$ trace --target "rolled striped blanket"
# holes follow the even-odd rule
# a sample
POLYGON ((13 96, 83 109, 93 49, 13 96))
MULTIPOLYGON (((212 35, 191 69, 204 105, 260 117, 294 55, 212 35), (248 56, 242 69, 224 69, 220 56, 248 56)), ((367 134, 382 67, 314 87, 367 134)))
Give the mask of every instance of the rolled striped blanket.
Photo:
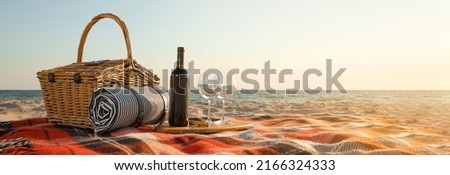
POLYGON ((132 126, 138 126, 142 124, 159 124, 164 122, 169 106, 169 97, 167 91, 157 87, 144 86, 146 87, 133 87, 129 88, 119 87, 103 87, 93 92, 89 108, 89 117, 95 126, 95 133, 101 133, 111 131, 121 128, 132 126))

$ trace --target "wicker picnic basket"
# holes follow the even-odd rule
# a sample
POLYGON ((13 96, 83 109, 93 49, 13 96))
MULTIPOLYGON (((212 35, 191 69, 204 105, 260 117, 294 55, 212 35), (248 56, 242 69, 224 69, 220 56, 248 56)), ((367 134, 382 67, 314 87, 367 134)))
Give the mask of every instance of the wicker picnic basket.
POLYGON ((113 14, 108 13, 104 13, 96 16, 90 21, 84 30, 81 37, 78 49, 78 53, 77 62, 72 64, 41 71, 36 74, 40 83, 47 113, 48 120, 54 123, 89 129, 94 129, 94 126, 89 119, 88 108, 92 93, 99 87, 112 86, 155 86, 159 84, 159 78, 150 71, 135 61, 132 56, 130 40, 127 28, 125 24, 120 18, 113 14), (127 52, 127 59, 94 61, 90 62, 83 62, 83 49, 90 29, 100 20, 106 18, 113 19, 121 27, 126 44, 127 52))

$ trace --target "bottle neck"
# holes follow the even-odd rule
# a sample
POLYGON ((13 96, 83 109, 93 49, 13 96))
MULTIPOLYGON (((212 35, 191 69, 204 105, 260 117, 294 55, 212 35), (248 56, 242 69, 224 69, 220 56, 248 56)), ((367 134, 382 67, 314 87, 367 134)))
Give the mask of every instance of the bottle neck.
POLYGON ((178 57, 177 64, 177 68, 182 69, 184 69, 184 58, 182 57, 178 57))
POLYGON ((180 47, 178 48, 177 61, 177 68, 182 69, 184 69, 184 48, 180 47))

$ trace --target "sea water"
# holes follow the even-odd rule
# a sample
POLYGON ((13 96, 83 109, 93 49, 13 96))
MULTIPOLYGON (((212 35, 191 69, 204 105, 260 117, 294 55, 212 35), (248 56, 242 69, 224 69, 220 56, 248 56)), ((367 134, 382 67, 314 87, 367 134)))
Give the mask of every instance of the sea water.
MULTIPOLYGON (((323 92, 315 94, 309 94, 304 92, 300 92, 292 94, 288 94, 285 90, 280 90, 273 92, 268 92, 261 90, 257 91, 238 92, 228 100, 235 101, 266 102, 265 103, 277 102, 302 103, 312 101, 324 101, 328 102, 333 101, 356 101, 367 102, 390 103, 422 103, 426 104, 445 103, 450 103, 450 91, 439 91, 419 90, 421 91, 407 90, 351 90, 346 93, 342 93, 338 91, 334 91, 330 93, 323 92)), ((11 100, 42 100, 42 94, 40 90, 0 90, 0 101, 11 100)), ((191 100, 198 101, 202 100, 202 97, 197 94, 194 90, 191 94, 191 100)))
POLYGON ((17 100, 43 100, 42 95, 40 90, 0 90, 0 101, 17 100))

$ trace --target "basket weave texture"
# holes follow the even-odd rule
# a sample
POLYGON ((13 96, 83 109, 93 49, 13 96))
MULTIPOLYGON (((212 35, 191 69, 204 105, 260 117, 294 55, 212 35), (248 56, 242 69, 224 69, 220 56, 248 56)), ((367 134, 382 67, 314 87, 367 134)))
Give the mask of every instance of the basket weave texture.
POLYGON ((125 24, 120 18, 113 14, 109 13, 104 13, 96 16, 90 21, 84 30, 81 37, 78 49, 77 63, 71 64, 37 72, 37 76, 39 80, 49 121, 54 123, 88 129, 94 129, 94 126, 89 119, 88 109, 92 93, 98 88, 108 86, 122 86, 126 87, 133 86, 155 86, 159 84, 159 78, 146 68, 136 62, 133 58, 128 30, 125 24), (99 21, 106 18, 114 20, 121 28, 125 39, 127 51, 127 58, 123 59, 83 62, 83 49, 90 29, 99 21))

